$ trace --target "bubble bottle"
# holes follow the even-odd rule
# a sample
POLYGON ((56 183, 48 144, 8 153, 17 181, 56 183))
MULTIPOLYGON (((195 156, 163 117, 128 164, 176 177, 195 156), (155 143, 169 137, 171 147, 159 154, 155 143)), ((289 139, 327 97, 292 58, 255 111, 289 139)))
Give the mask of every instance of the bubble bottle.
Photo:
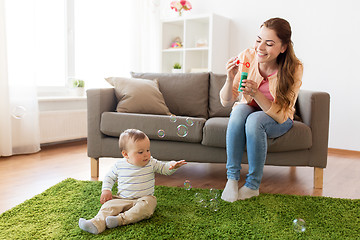
POLYGON ((247 59, 245 55, 244 61, 242 62, 238 59, 236 60, 236 64, 238 67, 241 63, 241 69, 239 69, 239 71, 241 70, 241 76, 239 85, 238 90, 240 92, 242 92, 241 88, 242 86, 243 80, 246 79, 247 79, 248 75, 249 67, 250 69, 250 64, 247 59))

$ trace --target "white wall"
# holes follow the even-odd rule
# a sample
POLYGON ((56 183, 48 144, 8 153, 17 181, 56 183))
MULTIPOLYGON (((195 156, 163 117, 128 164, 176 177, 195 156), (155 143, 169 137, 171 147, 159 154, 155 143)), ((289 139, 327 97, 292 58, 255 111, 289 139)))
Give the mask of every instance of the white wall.
MULTIPOLYGON (((360 64, 360 14, 358 5, 356 0, 296 0, 270 0, 190 0, 193 6, 192 10, 184 13, 184 15, 193 15, 213 12, 231 19, 229 40, 230 48, 230 56, 236 55, 244 49, 253 45, 260 25, 266 20, 273 17, 281 17, 286 19, 290 22, 293 32, 293 40, 296 54, 304 63, 303 89, 326 91, 331 95, 329 148, 334 148, 360 151, 360 124, 358 124, 360 117, 359 97, 360 93, 360 75, 355 73, 360 64)), ((161 2, 161 17, 167 17, 176 15, 169 7, 171 0, 161 2)))

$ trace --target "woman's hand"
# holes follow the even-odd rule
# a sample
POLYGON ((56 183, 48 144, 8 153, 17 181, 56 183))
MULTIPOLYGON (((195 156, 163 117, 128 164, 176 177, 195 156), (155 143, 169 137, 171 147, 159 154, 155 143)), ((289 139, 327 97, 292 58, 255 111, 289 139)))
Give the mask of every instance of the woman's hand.
POLYGON ((247 79, 245 79, 241 82, 243 83, 241 89, 245 95, 251 95, 249 96, 253 97, 257 94, 258 90, 257 83, 255 81, 247 79))
POLYGON ((103 190, 101 195, 100 198, 100 203, 103 204, 109 200, 113 199, 112 198, 112 192, 109 190, 103 190))
POLYGON ((225 107, 233 105, 233 104, 236 100, 238 96, 234 96, 233 89, 233 85, 235 77, 236 78, 240 76, 237 76, 239 69, 238 65, 235 63, 238 61, 238 57, 234 57, 230 59, 229 59, 226 65, 227 74, 227 78, 219 94, 221 104, 225 107))
POLYGON ((228 80, 229 80, 233 81, 235 76, 237 73, 239 69, 238 65, 236 65, 236 60, 237 62, 238 57, 234 57, 230 59, 229 60, 226 65, 227 75, 228 80))

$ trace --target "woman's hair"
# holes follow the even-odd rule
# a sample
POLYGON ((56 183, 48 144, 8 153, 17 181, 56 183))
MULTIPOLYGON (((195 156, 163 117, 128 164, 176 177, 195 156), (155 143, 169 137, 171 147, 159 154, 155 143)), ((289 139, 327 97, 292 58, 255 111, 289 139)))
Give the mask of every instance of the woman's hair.
POLYGON ((296 56, 293 48, 293 44, 291 40, 292 31, 289 22, 284 19, 280 18, 271 18, 263 23, 260 28, 264 26, 276 32, 277 36, 281 40, 282 44, 287 46, 285 53, 280 53, 277 58, 277 62, 279 66, 279 70, 277 74, 278 79, 278 83, 276 87, 276 102, 281 105, 286 109, 290 108, 292 98, 295 98, 295 93, 291 89, 294 83, 294 78, 295 72, 299 65, 303 65, 300 61, 296 56), (288 94, 290 90, 291 91, 290 98, 288 94))
POLYGON ((143 132, 137 129, 128 129, 121 133, 121 134, 119 138, 119 145, 120 151, 125 150, 127 150, 127 144, 130 140, 134 142, 147 138, 147 135, 143 132))

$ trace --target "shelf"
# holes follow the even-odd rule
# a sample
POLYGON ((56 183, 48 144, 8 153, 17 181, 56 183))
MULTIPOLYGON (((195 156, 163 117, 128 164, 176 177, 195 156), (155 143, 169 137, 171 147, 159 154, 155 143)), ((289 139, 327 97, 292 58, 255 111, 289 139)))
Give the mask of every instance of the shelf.
POLYGON ((203 47, 199 48, 171 48, 161 50, 164 52, 175 52, 190 51, 207 51, 210 49, 207 47, 203 47))
POLYGON ((166 49, 163 49, 162 52, 180 52, 184 51, 183 48, 170 48, 166 49))
POLYGON ((208 15, 194 16, 162 20, 161 25, 162 30, 161 37, 162 44, 160 70, 162 72, 171 72, 173 64, 177 62, 182 65, 183 72, 190 72, 194 69, 206 69, 218 73, 226 73, 224 66, 229 56, 228 38, 229 32, 229 19, 213 14, 208 15), (183 48, 170 48, 175 38, 180 38, 183 48))
POLYGON ((203 47, 199 48, 186 48, 185 51, 207 51, 210 49, 207 47, 203 47))

